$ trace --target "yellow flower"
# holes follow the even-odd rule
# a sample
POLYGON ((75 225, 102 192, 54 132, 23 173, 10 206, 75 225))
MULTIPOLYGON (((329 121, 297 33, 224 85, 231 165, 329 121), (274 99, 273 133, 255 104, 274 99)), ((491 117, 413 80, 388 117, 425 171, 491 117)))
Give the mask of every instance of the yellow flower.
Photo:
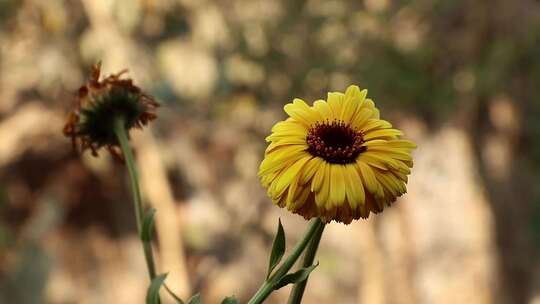
POLYGON ((344 94, 337 92, 329 93, 327 100, 316 100, 311 107, 299 98, 283 107, 289 118, 273 126, 271 135, 265 139, 270 143, 265 152, 265 157, 260 166, 258 174, 262 183, 274 203, 306 218, 319 217, 325 222, 336 221, 348 224, 354 219, 367 218, 371 212, 378 213, 406 192, 407 177, 413 165, 411 152, 416 146, 413 142, 399 138, 404 134, 399 130, 393 129, 391 124, 379 118, 379 111, 371 99, 366 98, 367 90, 361 90, 356 86, 349 86, 344 94))

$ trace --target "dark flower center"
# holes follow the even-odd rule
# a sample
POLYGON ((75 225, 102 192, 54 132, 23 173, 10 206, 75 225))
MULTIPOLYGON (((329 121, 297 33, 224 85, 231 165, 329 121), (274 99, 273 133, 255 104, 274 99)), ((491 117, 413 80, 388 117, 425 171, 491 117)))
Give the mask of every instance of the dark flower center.
POLYGON ((318 122, 310 127, 306 140, 309 147, 308 150, 312 155, 320 157, 331 163, 344 164, 355 162, 357 156, 366 150, 366 147, 361 145, 364 143, 363 137, 363 133, 356 131, 343 121, 339 120, 335 120, 331 122, 327 121, 322 123, 318 122))

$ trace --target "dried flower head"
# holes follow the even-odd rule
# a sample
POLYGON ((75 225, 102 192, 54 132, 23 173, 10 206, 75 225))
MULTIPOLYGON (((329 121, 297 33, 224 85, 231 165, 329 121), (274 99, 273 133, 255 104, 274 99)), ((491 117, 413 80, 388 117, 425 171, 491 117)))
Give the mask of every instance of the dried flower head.
POLYGON ((367 90, 362 91, 356 86, 350 86, 345 93, 336 92, 328 94, 327 100, 317 100, 311 107, 299 98, 284 106, 285 112, 291 117, 274 125, 271 135, 265 139, 270 143, 265 152, 265 157, 260 166, 259 176, 274 204, 283 207, 306 218, 318 217, 326 222, 335 221, 349 223, 354 219, 367 218, 371 212, 378 213, 406 192, 406 185, 413 163, 411 152, 416 146, 413 142, 401 139, 402 131, 392 128, 392 124, 379 118, 379 111, 371 99, 366 98, 367 90))
POLYGON ((142 92, 140 88, 134 85, 131 79, 120 79, 126 70, 106 77, 100 80, 101 64, 93 65, 89 81, 79 89, 76 99, 76 108, 70 113, 63 130, 64 135, 71 138, 74 148, 80 147, 81 152, 87 149, 91 150, 93 155, 97 157, 97 152, 101 147, 105 147, 115 156, 120 156, 118 149, 118 141, 114 131, 115 120, 121 116, 125 123, 125 127, 127 131, 134 127, 141 128, 156 117, 155 110, 159 105, 152 97, 142 92))

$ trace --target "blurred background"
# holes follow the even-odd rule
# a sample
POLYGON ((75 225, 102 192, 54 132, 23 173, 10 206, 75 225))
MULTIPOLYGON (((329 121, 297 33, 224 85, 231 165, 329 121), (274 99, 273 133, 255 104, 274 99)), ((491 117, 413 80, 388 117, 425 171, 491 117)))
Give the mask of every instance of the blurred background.
MULTIPOLYGON (((157 121, 144 131, 132 130, 145 201, 157 209, 157 253, 160 272, 169 272, 168 285, 184 297, 200 291, 205 303, 218 303, 229 294, 245 303, 262 283, 278 217, 284 225, 290 249, 308 225, 301 217, 284 212, 270 203, 256 176, 271 126, 285 117, 282 106, 297 96, 310 102, 324 97, 329 89, 342 91, 351 83, 368 89, 386 119, 403 129, 407 137, 419 143, 407 194, 382 214, 348 225, 330 224, 325 231, 318 257, 320 265, 310 279, 304 303, 540 303, 540 45, 540 1, 391 0, 338 1, 324 0, 221 0, 0 0, 0 303, 142 303, 148 283, 142 251, 136 235, 132 204, 124 168, 103 151, 99 158, 75 153, 61 131, 78 87, 86 81, 91 64, 101 60, 106 75, 128 68, 130 77, 162 104, 157 121)), ((289 287, 269 297, 268 303, 286 303, 289 287)))

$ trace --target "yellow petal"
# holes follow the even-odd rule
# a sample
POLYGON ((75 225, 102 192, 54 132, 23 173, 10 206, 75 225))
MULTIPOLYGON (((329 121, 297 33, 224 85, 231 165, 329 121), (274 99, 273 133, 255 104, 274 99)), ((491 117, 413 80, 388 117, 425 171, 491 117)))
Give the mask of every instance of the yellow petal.
POLYGON ((365 98, 367 94, 367 90, 360 91, 359 86, 352 85, 347 88, 344 99, 344 105, 341 114, 340 119, 345 122, 351 122, 359 108, 361 107, 365 98))
POLYGON ((371 117, 371 118, 376 119, 380 119, 380 113, 379 109, 375 108, 373 109, 373 113, 371 117))
POLYGON ((332 112, 332 119, 339 119, 342 110, 344 94, 343 93, 335 92, 331 92, 333 93, 328 93, 328 98, 327 96, 328 104, 332 112))
POLYGON ((374 173, 370 167, 366 164, 361 162, 357 162, 357 165, 363 181, 366 188, 372 195, 377 195, 379 192, 379 186, 376 178, 374 173))
POLYGON ((317 118, 318 116, 312 110, 303 100, 299 99, 295 99, 293 102, 286 105, 284 107, 285 112, 291 117, 305 125, 307 127, 309 127, 318 120, 317 118))
POLYGON ((363 144, 363 146, 369 147, 380 146, 387 146, 390 141, 382 139, 373 139, 375 140, 368 141, 363 144))
MULTIPOLYGON (((302 192, 306 187, 301 187, 301 185, 299 185, 299 180, 302 174, 298 173, 293 179, 293 180, 290 184, 287 195, 286 204, 288 206, 295 203, 295 199, 297 198, 298 194, 298 192, 302 192)), ((306 162, 307 163, 311 157, 311 155, 306 162)), ((303 161, 303 158, 302 160, 299 161, 303 161)), ((305 163, 304 166, 305 168, 305 163)))
POLYGON ((380 130, 376 130, 368 132, 364 136, 364 140, 366 140, 366 141, 378 138, 389 137, 398 136, 402 136, 403 134, 400 130, 394 129, 378 129, 380 130))
POLYGON ((357 163, 364 163, 382 170, 388 170, 388 165, 384 162, 379 159, 371 157, 368 153, 367 156, 365 152, 360 154, 360 155, 356 160, 357 163))
POLYGON ((357 206, 365 203, 365 196, 364 187, 360 178, 357 167, 353 164, 347 164, 345 169, 346 185, 346 195, 350 206, 353 210, 357 208, 357 206))
POLYGON ((400 148, 414 149, 417 148, 417 145, 413 142, 409 140, 391 140, 393 141, 389 141, 389 145, 393 147, 400 148))
POLYGON ((345 181, 344 174, 345 166, 338 164, 331 164, 330 167, 330 182, 331 180, 330 192, 327 207, 332 206, 336 207, 342 204, 345 200, 345 181))
POLYGON ((386 174, 382 172, 378 173, 380 174, 376 174, 376 178, 380 183, 393 197, 398 197, 401 193, 401 186, 396 178, 394 177, 386 174))
POLYGON ((289 138, 285 138, 271 142, 269 146, 268 146, 265 151, 265 155, 279 148, 282 148, 286 146, 297 145, 302 145, 306 151, 308 147, 306 143, 305 139, 300 138, 296 137, 287 137, 289 138))
POLYGON ((306 156, 299 160, 299 162, 304 162, 304 164, 301 168, 301 169, 295 176, 293 180, 290 184, 288 192, 286 201, 286 205, 289 206, 295 203, 295 199, 297 195, 297 190, 302 191, 303 189, 308 187, 301 187, 300 181, 302 177, 302 175, 313 156, 309 155, 306 155, 306 156))
POLYGON ((373 100, 371 99, 366 99, 364 103, 364 107, 368 108, 373 109, 375 108, 375 104, 373 100))
POLYGON ((293 202, 287 204, 287 208, 290 210, 296 210, 306 203, 307 199, 311 192, 309 188, 307 187, 301 187, 297 193, 297 195, 293 202))
POLYGON ((393 140, 375 139, 366 142, 362 145, 367 147, 368 150, 373 149, 371 150, 383 151, 403 153, 410 155, 412 150, 417 147, 413 142, 406 140, 393 140))
POLYGON ((314 122, 322 119, 322 116, 305 102, 301 99, 295 98, 297 99, 294 99, 293 103, 298 105, 298 107, 299 107, 311 117, 308 118, 314 122))
POLYGON ((394 148, 386 146, 371 146, 370 148, 369 146, 367 151, 377 152, 384 155, 384 156, 399 160, 412 161, 412 156, 406 151, 401 150, 397 148, 394 148))
POLYGON ((373 110, 364 108, 356 113, 355 117, 353 118, 351 122, 351 126, 354 128, 352 129, 364 131, 364 126, 370 117, 371 117, 373 110))
POLYGON ((261 176, 260 177, 261 182, 264 187, 267 188, 269 187, 271 183, 275 178, 277 176, 277 172, 273 173, 271 173, 261 176))
POLYGON ((354 100, 350 98, 345 98, 345 99, 339 119, 347 123, 350 123, 352 117, 353 117, 357 110, 358 105, 357 101, 354 100))
POLYGON ((412 161, 409 161, 395 160, 395 162, 397 166, 397 171, 407 174, 410 174, 409 164, 412 164, 412 161))
POLYGON ((304 185, 308 183, 314 176, 317 171, 321 169, 321 165, 324 160, 318 157, 314 157, 307 162, 304 168, 302 173, 302 177, 300 180, 300 184, 304 185))
POLYGON ((302 168, 305 163, 309 158, 310 156, 306 155, 297 161, 293 163, 290 167, 286 168, 280 176, 276 178, 276 180, 271 184, 272 193, 274 197, 281 196, 287 187, 291 185, 298 173, 302 168))
POLYGON ((311 184, 311 191, 314 192, 318 192, 322 186, 324 179, 326 167, 328 164, 324 161, 322 161, 316 171, 311 184))
POLYGON ((285 198, 284 196, 280 197, 274 198, 271 197, 269 193, 268 195, 272 198, 272 202, 276 205, 283 208, 285 205, 285 198))
POLYGON ((296 130, 300 132, 307 132, 308 129, 305 126, 298 122, 289 118, 287 120, 279 122, 275 125, 273 126, 271 130, 273 133, 278 132, 287 131, 293 129, 291 130, 296 130))
POLYGON ((329 195, 330 187, 330 164, 326 163, 325 163, 324 167, 322 171, 322 180, 320 188, 315 194, 315 200, 316 204, 319 209, 324 209, 326 204, 327 204, 329 195))
POLYGON ((407 173, 404 173, 400 171, 391 171, 394 176, 395 176, 402 181, 406 183, 408 182, 408 180, 407 173))
POLYGON ((261 176, 278 170, 284 166, 290 161, 294 161, 304 156, 309 154, 305 152, 301 146, 293 145, 294 146, 289 146, 270 153, 265 157, 261 164, 259 168, 259 176, 261 176))
POLYGON ((373 159, 385 164, 391 168, 395 169, 399 169, 399 165, 396 160, 395 160, 391 157, 387 156, 386 154, 374 152, 372 151, 367 151, 365 152, 360 155, 366 159, 374 160, 373 159))
MULTIPOLYGON (((409 166, 409 162, 396 160, 397 165, 398 163, 398 168, 397 170, 393 170, 393 172, 399 172, 399 173, 407 175, 411 173, 410 167, 409 166)), ((411 162, 412 164, 412 161, 411 162)))
POLYGON ((366 98, 361 108, 373 110, 372 111, 372 115, 369 117, 372 119, 380 119, 380 113, 378 109, 377 109, 372 99, 366 98))
POLYGON ((392 127, 392 125, 388 122, 384 120, 371 118, 364 124, 366 125, 362 126, 362 131, 367 132, 374 129, 387 129, 392 127))
POLYGON ((347 89, 345 93, 345 99, 351 99, 357 102, 360 107, 363 103, 367 95, 368 91, 365 89, 361 91, 360 91, 359 87, 355 85, 350 85, 347 89))
POLYGON ((313 107, 315 110, 316 111, 320 113, 323 119, 323 121, 327 119, 329 120, 332 119, 333 115, 332 111, 330 107, 326 101, 322 100, 318 100, 314 102, 313 107))
POLYGON ((265 139, 267 142, 274 141, 285 138, 290 137, 305 139, 307 135, 307 131, 294 130, 292 129, 290 130, 286 130, 278 132, 273 133, 265 139))
POLYGON ((356 85, 352 85, 348 86, 345 92, 345 97, 348 98, 352 98, 360 95, 360 90, 358 86, 356 85))

